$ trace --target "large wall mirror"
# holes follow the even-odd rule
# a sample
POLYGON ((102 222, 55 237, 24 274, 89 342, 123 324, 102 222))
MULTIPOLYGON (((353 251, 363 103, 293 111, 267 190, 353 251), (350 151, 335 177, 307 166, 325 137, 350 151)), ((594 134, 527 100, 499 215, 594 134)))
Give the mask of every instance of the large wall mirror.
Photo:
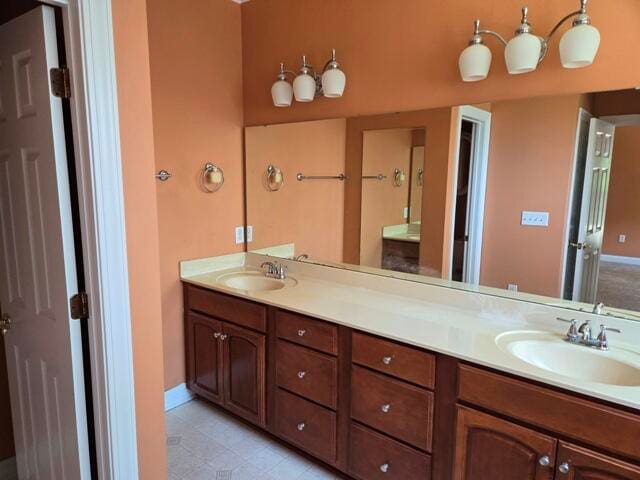
POLYGON ((246 129, 247 224, 253 227, 253 238, 247 250, 418 281, 589 311, 598 303, 605 303, 604 314, 640 319, 640 139, 640 90, 627 90, 513 100, 402 113, 252 127, 246 129))

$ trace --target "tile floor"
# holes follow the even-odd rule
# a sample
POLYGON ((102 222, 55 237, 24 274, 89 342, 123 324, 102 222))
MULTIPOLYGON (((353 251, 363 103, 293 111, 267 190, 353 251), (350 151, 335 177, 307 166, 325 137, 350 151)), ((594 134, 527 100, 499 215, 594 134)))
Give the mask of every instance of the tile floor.
POLYGON ((251 428, 201 400, 193 400, 166 413, 167 446, 168 456, 168 480, 332 480, 340 478, 281 445, 259 431, 251 428))

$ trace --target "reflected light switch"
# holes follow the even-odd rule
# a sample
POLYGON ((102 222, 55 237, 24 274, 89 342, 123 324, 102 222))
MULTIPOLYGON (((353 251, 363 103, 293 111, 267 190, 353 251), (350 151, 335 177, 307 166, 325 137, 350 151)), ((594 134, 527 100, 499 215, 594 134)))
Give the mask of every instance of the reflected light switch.
POLYGON ((625 243, 626 241, 626 235, 624 234, 620 234, 618 238, 618 242, 621 243, 625 243))
POLYGON ((526 226, 530 226, 549 227, 549 212, 522 211, 521 221, 521 225, 526 226))

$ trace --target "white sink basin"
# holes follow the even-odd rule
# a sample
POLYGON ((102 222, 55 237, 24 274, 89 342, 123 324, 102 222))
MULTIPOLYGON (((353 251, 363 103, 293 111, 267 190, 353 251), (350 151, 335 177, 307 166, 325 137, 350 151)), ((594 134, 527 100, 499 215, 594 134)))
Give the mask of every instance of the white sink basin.
POLYGON ((546 332, 509 332, 498 336, 495 341, 500 348, 523 361, 536 367, 568 377, 595 383, 619 386, 629 386, 636 387, 640 386, 640 355, 630 351, 613 347, 608 351, 601 351, 580 345, 571 344, 564 341, 562 336, 546 332))
POLYGON ((258 271, 252 272, 245 271, 225 274, 217 278, 217 282, 231 288, 251 292, 259 292, 279 290, 283 288, 295 285, 297 281, 291 278, 287 278, 283 280, 267 277, 262 272, 258 271))

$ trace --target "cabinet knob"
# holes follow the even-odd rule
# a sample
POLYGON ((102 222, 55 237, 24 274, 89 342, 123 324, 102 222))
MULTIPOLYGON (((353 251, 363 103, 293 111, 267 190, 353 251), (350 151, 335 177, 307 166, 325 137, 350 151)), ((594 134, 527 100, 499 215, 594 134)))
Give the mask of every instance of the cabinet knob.
POLYGON ((215 339, 219 339, 221 335, 221 333, 217 332, 216 331, 213 335, 214 340, 215 339))
POLYGON ((390 467, 388 463, 381 464, 379 468, 381 472, 386 473, 388 472, 389 468, 390 467))
POLYGON ((380 410, 384 413, 388 413, 390 411, 391 405, 389 404, 383 404, 382 406, 381 404, 380 410))
POLYGON ((563 474, 567 474, 570 470, 570 466, 568 462, 564 462, 560 464, 558 468, 559 472, 563 474))
POLYGON ((392 357, 390 356, 384 356, 382 360, 385 365, 389 365, 392 361, 392 357))
POLYGON ((220 337, 219 337, 221 341, 225 341, 227 339, 228 335, 226 334, 220 334, 220 337))
POLYGON ((305 371, 299 371, 297 374, 297 375, 299 379, 303 379, 306 375, 307 372, 305 371))
POLYGON ((297 428, 299 431, 303 431, 305 429, 306 425, 304 422, 301 422, 297 424, 297 428))
POLYGON ((550 457, 547 455, 541 456, 538 460, 539 465, 546 467, 550 465, 551 463, 550 457))
POLYGON ((304 329, 299 329, 297 332, 298 336, 301 337, 305 336, 306 332, 306 330, 304 329))

